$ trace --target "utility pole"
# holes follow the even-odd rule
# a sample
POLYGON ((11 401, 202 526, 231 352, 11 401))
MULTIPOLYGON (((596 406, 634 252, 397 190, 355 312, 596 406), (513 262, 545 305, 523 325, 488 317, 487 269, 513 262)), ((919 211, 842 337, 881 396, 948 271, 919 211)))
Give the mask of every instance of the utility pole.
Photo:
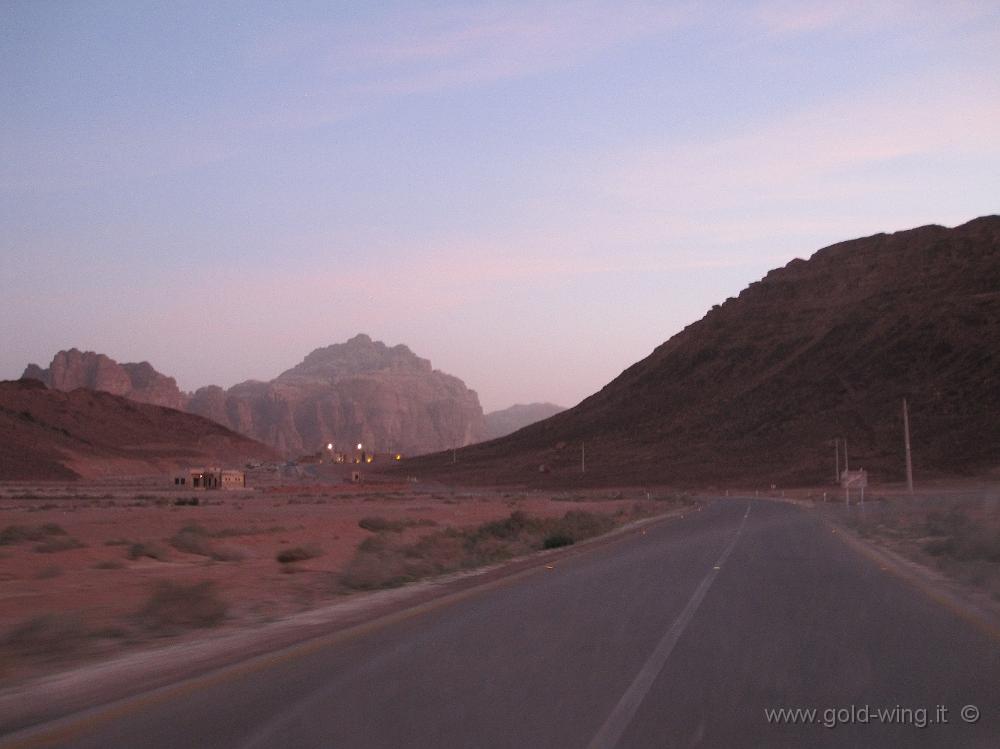
POLYGON ((907 399, 903 397, 903 411, 904 429, 905 451, 906 465, 907 487, 908 492, 911 496, 914 492, 912 471, 911 448, 909 428, 907 399))
POLYGON ((585 467, 585 443, 581 441, 581 473, 585 473, 586 468, 585 467))
POLYGON ((457 449, 453 447, 453 458, 452 462, 454 465, 457 461, 457 449))
POLYGON ((839 438, 834 438, 835 446, 835 484, 839 483, 840 479, 839 458, 839 438))
POLYGON ((845 436, 844 441, 845 449, 844 447, 845 467, 844 472, 849 471, 848 448, 847 438, 845 436))

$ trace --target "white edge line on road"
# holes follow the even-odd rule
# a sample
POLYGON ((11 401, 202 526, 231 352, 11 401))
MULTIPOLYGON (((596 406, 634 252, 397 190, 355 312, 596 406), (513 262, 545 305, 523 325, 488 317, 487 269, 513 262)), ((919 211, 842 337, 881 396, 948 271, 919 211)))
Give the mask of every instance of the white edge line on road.
POLYGON ((617 745, 684 631, 698 609, 719 572, 733 550, 743 530, 752 505, 748 503, 746 511, 736 532, 714 565, 701 582, 683 610, 670 626, 631 684, 622 696, 609 716, 588 745, 586 749, 611 749, 617 745))

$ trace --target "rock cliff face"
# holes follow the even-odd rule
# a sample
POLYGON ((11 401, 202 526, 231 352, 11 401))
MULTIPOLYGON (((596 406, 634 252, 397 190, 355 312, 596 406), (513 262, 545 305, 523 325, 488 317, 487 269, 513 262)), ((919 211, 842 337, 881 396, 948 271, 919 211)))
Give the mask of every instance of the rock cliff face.
POLYGON ((43 369, 35 364, 29 364, 21 378, 39 380, 51 388, 63 391, 85 388, 122 396, 134 401, 153 404, 181 410, 185 408, 187 396, 178 389, 175 379, 158 373, 148 362, 120 364, 104 355, 93 352, 82 352, 75 348, 56 353, 48 369, 43 369))
POLYGON ((506 409, 492 412, 485 415, 487 439, 494 439, 505 436, 536 422, 541 421, 565 410, 565 408, 549 403, 531 403, 529 404, 516 404, 506 409))
POLYGON ((707 313, 579 405, 507 437, 460 451, 453 465, 451 455, 426 456, 405 469, 456 481, 632 484, 647 482, 757 486, 833 482, 836 438, 847 438, 851 467, 869 469, 873 483, 905 478, 901 400, 908 398, 915 477, 995 474, 1000 468, 1000 246, 1000 216, 986 216, 952 229, 930 226, 847 241, 821 249, 808 260, 795 259, 707 313), (586 443, 586 475, 580 472, 580 443, 586 443))
POLYGON ((132 400, 189 411, 271 446, 289 457, 314 452, 332 441, 339 449, 360 443, 378 452, 396 451, 411 455, 464 446, 486 438, 485 423, 478 396, 459 379, 433 369, 429 361, 416 356, 404 345, 389 347, 362 334, 349 341, 312 351, 301 363, 269 382, 246 381, 226 390, 215 385, 201 388, 191 395, 179 391, 174 379, 156 372, 148 363, 120 364, 104 355, 73 349, 57 353, 48 369, 29 364, 22 377, 39 380, 55 390, 67 391, 84 388, 112 393, 132 400))
POLYGON ((349 341, 312 351, 301 363, 269 382, 247 381, 225 391, 214 386, 199 389, 190 400, 188 410, 207 417, 289 454, 312 452, 331 442, 339 449, 361 443, 378 452, 397 451, 410 455, 472 444, 485 436, 485 425, 477 394, 454 377, 432 369, 430 362, 415 355, 404 345, 389 347, 360 334, 349 341))

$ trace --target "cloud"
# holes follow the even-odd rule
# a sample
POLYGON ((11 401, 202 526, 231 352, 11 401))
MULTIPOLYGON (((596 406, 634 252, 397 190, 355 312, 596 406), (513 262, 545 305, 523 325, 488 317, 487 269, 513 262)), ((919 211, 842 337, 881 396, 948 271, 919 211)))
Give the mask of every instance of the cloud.
POLYGON ((945 4, 932 0, 882 0, 876 3, 859 0, 841 0, 835 3, 824 0, 765 0, 743 8, 743 16, 747 21, 773 35, 793 35, 833 30, 849 33, 861 33, 890 30, 896 32, 906 28, 940 34, 943 30, 988 17, 996 17, 997 4, 980 0, 954 0, 945 4))
POLYGON ((302 71, 311 91, 292 93, 276 123, 303 126, 323 124, 341 116, 342 110, 371 105, 394 97, 485 85, 500 81, 571 68, 604 51, 628 42, 675 29, 695 17, 688 2, 667 6, 654 2, 610 3, 594 1, 586 2, 555 2, 457 5, 449 7, 413 8, 374 15, 347 27, 344 23, 292 24, 268 32, 264 38, 255 40, 248 54, 262 67, 293 66, 302 71), (332 115, 324 111, 323 102, 332 108, 332 115))
POLYGON ((932 175, 936 164, 957 158, 1000 159, 1000 85, 987 74, 979 77, 924 79, 890 90, 874 90, 780 117, 749 131, 697 142, 649 144, 608 155, 592 184, 594 190, 633 210, 659 210, 679 217, 737 212, 751 206, 755 215, 766 220, 769 203, 785 211, 790 206, 823 205, 828 213, 844 200, 863 201, 885 189, 897 163, 920 161, 925 174, 932 175), (872 169, 882 171, 878 180, 870 177, 872 169))

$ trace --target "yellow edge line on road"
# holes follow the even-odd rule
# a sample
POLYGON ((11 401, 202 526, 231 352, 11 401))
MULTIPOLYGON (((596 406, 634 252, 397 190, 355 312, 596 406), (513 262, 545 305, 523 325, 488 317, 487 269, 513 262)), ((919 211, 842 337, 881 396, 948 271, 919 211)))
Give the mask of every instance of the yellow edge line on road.
POLYGON ((992 639, 1000 641, 1000 626, 995 617, 982 611, 973 603, 954 593, 938 589, 921 573, 919 564, 898 555, 890 550, 875 546, 842 526, 825 518, 821 518, 822 522, 833 530, 843 543, 879 565, 880 569, 889 573, 902 580, 936 603, 947 609, 992 639))

